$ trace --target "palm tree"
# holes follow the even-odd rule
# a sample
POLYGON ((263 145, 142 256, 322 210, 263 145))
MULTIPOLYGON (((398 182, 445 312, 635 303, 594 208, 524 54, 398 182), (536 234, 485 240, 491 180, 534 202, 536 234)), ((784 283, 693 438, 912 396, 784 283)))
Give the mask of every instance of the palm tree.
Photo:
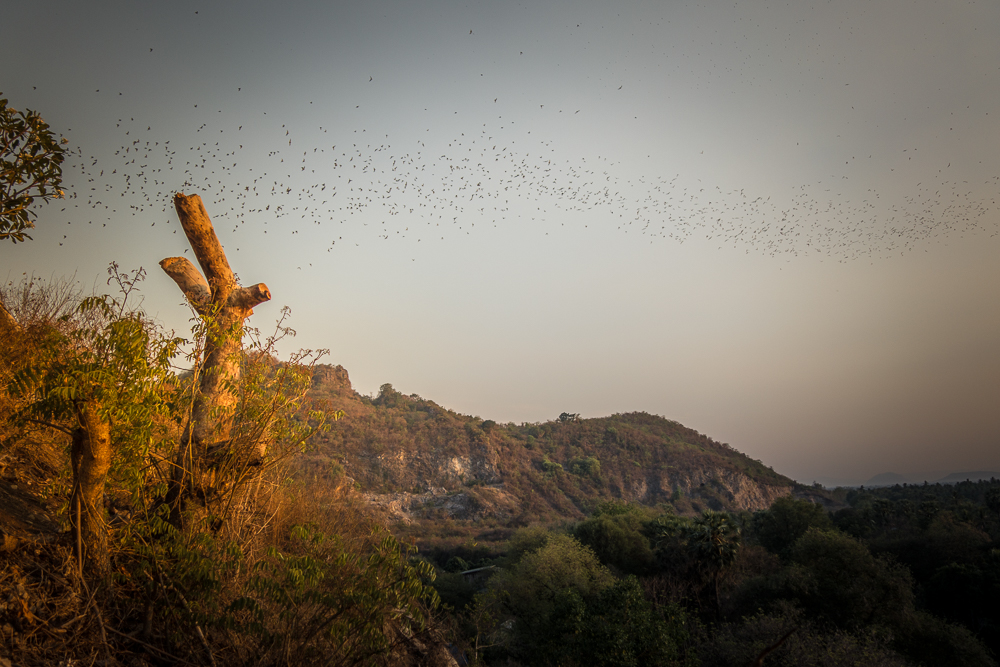
POLYGON ((719 589, 722 578, 728 569, 735 561, 739 553, 742 541, 741 527, 729 513, 706 510, 703 514, 692 522, 685 532, 684 539, 689 552, 694 558, 698 568, 711 583, 716 612, 720 611, 719 589))

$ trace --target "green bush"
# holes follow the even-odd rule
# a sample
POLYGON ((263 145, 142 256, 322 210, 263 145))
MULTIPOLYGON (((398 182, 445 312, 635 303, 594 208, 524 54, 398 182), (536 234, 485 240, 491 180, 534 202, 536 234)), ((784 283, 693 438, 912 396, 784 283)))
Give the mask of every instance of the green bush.
POLYGON ((551 476, 563 471, 563 466, 556 462, 550 461, 547 457, 543 459, 541 465, 542 469, 546 474, 551 476))
POLYGON ((649 573, 655 565, 655 557, 649 541, 644 533, 645 523, 644 517, 640 513, 633 512, 613 515, 599 515, 586 520, 575 526, 574 535, 579 541, 593 550, 603 564, 623 573, 640 575, 649 573))
POLYGON ((600 473, 601 468, 599 460, 595 457, 581 457, 572 459, 569 464, 569 468, 571 473, 576 475, 583 476, 597 477, 600 473))

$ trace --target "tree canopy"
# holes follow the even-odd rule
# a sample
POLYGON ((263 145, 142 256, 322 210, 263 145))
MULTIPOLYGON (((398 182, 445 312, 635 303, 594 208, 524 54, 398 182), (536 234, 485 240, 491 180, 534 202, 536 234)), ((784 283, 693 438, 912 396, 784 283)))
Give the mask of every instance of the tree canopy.
POLYGON ((38 112, 30 110, 18 111, 8 106, 8 100, 0 97, 0 240, 8 239, 15 243, 32 239, 25 231, 34 227, 33 219, 38 215, 32 208, 36 200, 46 201, 63 196, 62 186, 62 164, 64 160, 66 139, 57 137, 49 128, 38 112))

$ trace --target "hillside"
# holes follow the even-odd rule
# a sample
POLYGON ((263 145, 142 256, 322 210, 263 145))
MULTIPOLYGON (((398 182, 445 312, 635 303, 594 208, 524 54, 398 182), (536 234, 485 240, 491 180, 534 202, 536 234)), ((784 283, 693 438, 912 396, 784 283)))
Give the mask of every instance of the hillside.
POLYGON ((537 424, 503 424, 459 414, 417 395, 404 395, 385 384, 376 398, 364 397, 352 389, 347 371, 339 366, 317 366, 309 396, 345 413, 345 417, 314 439, 312 449, 300 461, 303 472, 315 478, 353 482, 373 504, 383 507, 395 521, 469 520, 494 525, 522 526, 534 521, 581 518, 602 500, 626 500, 650 506, 669 503, 681 514, 694 514, 704 509, 755 510, 768 507, 775 499, 793 492, 826 502, 821 493, 803 486, 728 446, 671 420, 644 413, 630 413, 586 420, 567 413, 553 421, 537 424))

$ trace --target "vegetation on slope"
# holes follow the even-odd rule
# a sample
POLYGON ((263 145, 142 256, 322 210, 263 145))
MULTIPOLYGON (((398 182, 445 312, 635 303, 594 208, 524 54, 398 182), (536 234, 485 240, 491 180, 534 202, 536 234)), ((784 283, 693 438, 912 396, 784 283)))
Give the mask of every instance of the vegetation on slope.
POLYGON ((401 394, 387 383, 374 398, 357 395, 351 387, 344 368, 320 367, 309 394, 343 411, 346 417, 312 440, 316 447, 308 463, 312 474, 330 477, 347 474, 363 492, 378 494, 408 494, 419 497, 416 507, 404 498, 411 515, 423 519, 479 519, 495 525, 525 525, 530 522, 582 517, 601 501, 616 499, 633 500, 651 506, 668 503, 681 513, 697 513, 704 509, 733 510, 761 508, 797 487, 796 483, 734 449, 673 421, 641 412, 585 420, 567 412, 553 421, 537 424, 502 424, 456 413, 420 396, 401 394), (431 502, 434 495, 462 493, 464 500, 448 509, 431 502))

